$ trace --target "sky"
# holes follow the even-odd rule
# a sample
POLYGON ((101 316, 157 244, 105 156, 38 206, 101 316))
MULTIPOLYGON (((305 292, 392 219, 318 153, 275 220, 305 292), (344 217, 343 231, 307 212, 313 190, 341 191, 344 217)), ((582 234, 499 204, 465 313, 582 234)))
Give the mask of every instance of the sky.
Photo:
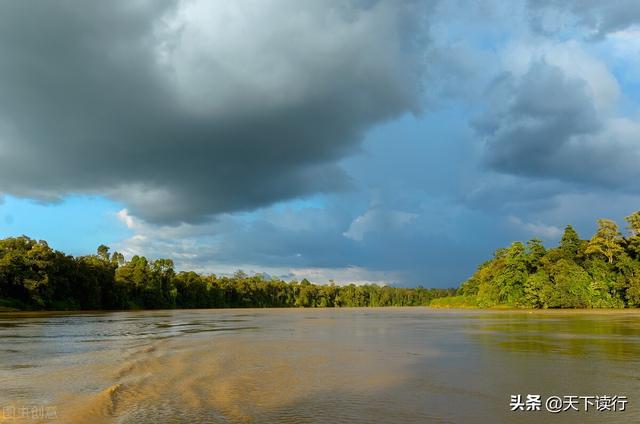
POLYGON ((545 0, 536 1, 256 0, 225 1, 117 0, 108 2, 5 2, 0 12, 0 237, 23 235, 47 240, 52 247, 76 255, 92 254, 101 242, 127 256, 172 257, 177 269, 222 274, 242 270, 291 280, 305 278, 318 283, 376 283, 403 286, 452 287, 467 279, 495 250, 517 240, 539 238, 552 247, 569 223, 588 239, 598 218, 611 218, 623 225, 623 217, 640 208, 640 5, 637 1, 545 0))

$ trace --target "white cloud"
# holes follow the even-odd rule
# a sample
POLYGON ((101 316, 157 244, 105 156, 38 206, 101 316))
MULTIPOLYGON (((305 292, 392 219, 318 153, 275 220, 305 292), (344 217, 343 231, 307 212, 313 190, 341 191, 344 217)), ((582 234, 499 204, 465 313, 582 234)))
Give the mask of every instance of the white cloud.
MULTIPOLYGON (((367 284, 388 285, 401 280, 401 275, 394 272, 374 271, 358 266, 336 267, 283 267, 244 262, 240 257, 235 263, 228 263, 222 260, 219 254, 225 243, 215 237, 224 233, 225 224, 206 224, 198 226, 183 224, 179 226, 159 226, 146 223, 131 215, 126 209, 122 209, 115 215, 128 229, 133 230, 134 234, 113 247, 129 258, 134 255, 142 255, 150 258, 167 257, 174 259, 177 270, 192 270, 206 274, 231 275, 240 268, 250 274, 266 273, 274 277, 288 280, 301 280, 305 278, 315 283, 326 284, 330 283, 341 284, 367 284), (207 232, 210 237, 203 237, 207 232)), ((284 218, 292 216, 290 211, 284 211, 284 218)), ((296 253, 292 255, 300 259, 304 254, 296 253)), ((403 220, 398 214, 392 214, 396 219, 403 220)), ((268 215, 275 216, 274 212, 270 211, 268 215)), ((297 224, 293 221, 293 227, 297 229, 297 224)), ((295 217, 294 221, 298 221, 300 217, 295 217)))
POLYGON ((133 229, 135 226, 135 218, 129 214, 128 210, 126 208, 117 212, 116 217, 129 229, 133 229))
POLYGON ((394 210, 389 210, 375 207, 368 210, 362 215, 356 218, 351 224, 348 230, 342 234, 346 237, 358 241, 362 241, 367 233, 379 231, 397 231, 415 219, 419 215, 412 213, 394 210))
POLYGON ((114 245, 114 249, 122 253, 129 258, 135 255, 141 255, 153 258, 172 258, 181 269, 188 269, 200 255, 211 255, 215 254, 217 247, 213 242, 214 238, 210 238, 211 244, 202 244, 196 240, 216 232, 216 227, 222 227, 217 223, 212 223, 199 226, 185 223, 175 226, 163 226, 148 223, 134 216, 125 208, 117 212, 116 216, 125 227, 134 232, 131 236, 114 245))
POLYGON ((546 239, 555 239, 561 235, 563 231, 562 229, 555 226, 546 224, 539 222, 531 223, 533 222, 525 222, 521 219, 515 216, 508 217, 508 222, 513 225, 523 229, 529 233, 533 236, 540 237, 546 239))
POLYGON ((581 43, 574 40, 563 42, 558 42, 547 39, 533 39, 531 40, 519 40, 509 43, 502 54, 504 65, 504 70, 517 77, 521 77, 526 74, 534 63, 542 61, 547 64, 560 68, 567 77, 582 81, 588 86, 598 112, 605 113, 611 112, 620 96, 620 89, 616 79, 609 69, 606 63, 586 51, 581 43))

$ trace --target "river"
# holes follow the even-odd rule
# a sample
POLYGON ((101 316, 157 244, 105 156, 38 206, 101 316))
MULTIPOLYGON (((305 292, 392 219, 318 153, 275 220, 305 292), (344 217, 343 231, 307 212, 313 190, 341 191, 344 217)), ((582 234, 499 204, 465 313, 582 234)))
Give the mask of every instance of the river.
POLYGON ((486 311, 415 308, 375 308, 367 309, 263 309, 185 310, 71 313, 0 313, 0 402, 2 422, 119 423, 399 423, 599 422, 616 423, 640 422, 640 313, 627 311, 486 311), (557 395, 569 409, 556 413, 547 412, 546 400, 557 395), (606 402, 605 396, 618 396, 612 404, 617 410, 597 411, 592 395, 606 402), (513 396, 532 397, 523 408, 513 396), (567 396, 579 396, 577 412, 567 396), (539 394, 540 410, 534 405, 539 394))

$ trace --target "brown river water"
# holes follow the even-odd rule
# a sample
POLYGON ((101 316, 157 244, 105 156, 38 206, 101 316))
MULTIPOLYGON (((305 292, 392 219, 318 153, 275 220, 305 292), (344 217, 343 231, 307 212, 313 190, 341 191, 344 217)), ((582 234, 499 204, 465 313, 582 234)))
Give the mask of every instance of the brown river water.
POLYGON ((586 312, 471 311, 416 308, 363 309, 274 309, 184 310, 80 313, 0 313, 0 422, 91 423, 517 423, 521 422, 640 423, 640 313, 626 311, 586 312), (619 396, 618 411, 585 409, 580 398, 579 411, 546 412, 545 400, 551 396, 619 396), (542 410, 511 410, 511 395, 541 395, 542 410))

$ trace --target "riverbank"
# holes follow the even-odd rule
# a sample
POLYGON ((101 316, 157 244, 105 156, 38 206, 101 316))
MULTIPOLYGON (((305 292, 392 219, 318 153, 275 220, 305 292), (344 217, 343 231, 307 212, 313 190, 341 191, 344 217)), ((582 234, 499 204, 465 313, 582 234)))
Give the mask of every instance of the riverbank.
POLYGON ((188 313, 192 312, 203 313, 209 312, 214 313, 242 313, 277 312, 294 314, 298 313, 313 312, 330 314, 334 312, 338 313, 342 312, 347 313, 360 311, 374 313, 378 311, 400 312, 404 311, 408 312, 417 311, 450 314, 514 314, 559 315, 591 314, 602 315, 629 315, 640 314, 640 308, 549 308, 545 309, 539 308, 519 308, 502 305, 490 307, 468 306, 449 306, 436 305, 432 306, 388 306, 384 307, 376 306, 352 307, 240 307, 214 308, 187 308, 126 310, 122 309, 110 310, 99 309, 89 310, 22 310, 13 308, 0 308, 0 317, 30 317, 98 315, 132 313, 150 314, 163 313, 172 314, 182 312, 188 313))
POLYGON ((592 308, 571 308, 567 307, 551 308, 536 308, 523 306, 519 307, 511 305, 501 304, 489 306, 481 305, 475 296, 452 296, 433 299, 428 307, 436 309, 482 310, 497 311, 530 311, 534 312, 545 311, 576 311, 591 312, 634 311, 639 312, 640 308, 634 308, 624 307, 616 308, 604 307, 600 308, 596 307, 592 308))

